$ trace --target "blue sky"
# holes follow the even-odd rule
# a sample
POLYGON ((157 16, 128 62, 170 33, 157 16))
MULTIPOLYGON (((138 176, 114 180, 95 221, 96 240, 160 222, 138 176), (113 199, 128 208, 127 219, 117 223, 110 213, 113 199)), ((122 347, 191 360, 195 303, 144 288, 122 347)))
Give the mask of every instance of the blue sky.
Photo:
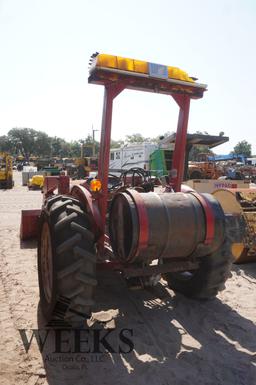
MULTIPOLYGON (((50 135, 57 135, 69 140, 85 137, 93 129, 100 129, 103 97, 103 87, 87 84, 89 56, 95 51, 150 61, 180 67, 191 75, 198 77, 200 82, 208 84, 208 91, 203 99, 191 102, 189 132, 206 131, 211 135, 224 131, 231 141, 215 150, 219 153, 229 152, 238 141, 245 139, 251 143, 256 155, 255 113, 256 73, 256 1, 252 0, 203 0, 157 0, 102 1, 72 0, 0 0, 0 136, 13 127, 28 127, 45 131, 50 135)), ((115 100, 112 131, 112 137, 116 139, 138 131, 145 136, 156 136, 176 129, 178 111, 175 103, 166 96, 139 92, 125 91, 115 100)))

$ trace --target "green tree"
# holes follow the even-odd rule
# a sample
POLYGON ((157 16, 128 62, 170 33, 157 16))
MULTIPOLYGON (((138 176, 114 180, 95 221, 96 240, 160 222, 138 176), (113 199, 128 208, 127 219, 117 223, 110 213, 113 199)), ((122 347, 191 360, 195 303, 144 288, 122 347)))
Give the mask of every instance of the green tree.
POLYGON ((111 148, 119 148, 124 145, 124 140, 118 139, 120 140, 111 140, 111 148))
POLYGON ((145 142, 150 141, 150 138, 146 137, 144 137, 139 133, 135 133, 131 135, 126 135, 126 141, 129 143, 141 143, 145 142))
POLYGON ((9 138, 7 135, 2 135, 4 136, 0 136, 0 152, 6 152, 13 153, 15 149, 14 148, 14 147, 9 138))
POLYGON ((237 154, 241 154, 247 157, 250 157, 251 155, 251 147, 252 147, 250 143, 249 143, 245 140, 238 142, 236 146, 234 148, 233 153, 237 154))
MULTIPOLYGON (((205 154, 214 155, 213 151, 206 145, 193 145, 189 153, 188 160, 191 161, 197 161, 198 159, 199 154, 205 154)), ((207 131, 201 131, 197 130, 195 133, 199 135, 209 135, 207 131)), ((222 131, 221 131, 219 132, 219 136, 223 137, 225 133, 222 131)))
POLYGON ((210 148, 208 146, 204 145, 193 145, 189 153, 189 157, 188 160, 191 161, 197 161, 198 159, 199 154, 205 154, 214 155, 210 148))
POLYGON ((148 138, 150 142, 158 144, 159 143, 164 139, 171 135, 171 133, 172 132, 168 131, 166 132, 162 135, 158 135, 158 136, 152 138, 148 138))
MULTIPOLYGON (((94 149, 94 154, 97 155, 99 151, 99 146, 100 148, 99 142, 96 140, 93 141, 93 137, 90 135, 88 135, 84 141, 84 139, 80 139, 79 141, 80 145, 80 148, 82 144, 83 148, 83 152, 84 156, 89 157, 93 156, 93 147, 94 149)), ((81 150, 80 151, 81 153, 81 150)))
POLYGON ((51 156, 52 154, 51 139, 46 133, 39 131, 38 130, 36 135, 35 135, 33 139, 34 139, 33 148, 31 148, 31 152, 30 153, 34 155, 39 154, 42 156, 51 156))
POLYGON ((85 146, 85 141, 80 140, 78 141, 74 141, 70 142, 70 156, 72 157, 79 158, 81 155, 81 147, 82 145, 85 146))
POLYGON ((65 141, 63 143, 62 141, 61 148, 60 157, 72 157, 71 145, 72 144, 65 141))
POLYGON ((66 141, 64 139, 54 136, 56 137, 51 138, 51 144, 52 156, 57 157, 65 157, 69 156, 67 155, 68 151, 65 151, 66 149, 69 150, 69 147, 66 141))
POLYGON ((46 133, 29 128, 12 128, 8 133, 8 139, 12 144, 13 152, 17 154, 20 153, 27 158, 32 155, 40 155, 38 156, 50 155, 51 151, 51 139, 46 133))

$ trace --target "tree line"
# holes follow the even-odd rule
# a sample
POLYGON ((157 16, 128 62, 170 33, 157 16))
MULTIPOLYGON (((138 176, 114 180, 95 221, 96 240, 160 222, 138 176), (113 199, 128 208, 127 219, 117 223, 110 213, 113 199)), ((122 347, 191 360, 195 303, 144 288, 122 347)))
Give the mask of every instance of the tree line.
MULTIPOLYGON (((14 156, 18 156, 20 155, 27 159, 32 156, 43 157, 58 157, 62 158, 69 157, 80 157, 81 153, 81 148, 83 145, 84 151, 84 156, 92 156, 92 146, 95 145, 95 152, 97 155, 99 148, 99 141, 93 141, 93 137, 89 135, 84 139, 72 141, 67 141, 62 138, 56 136, 52 137, 48 135, 44 132, 29 128, 13 128, 6 135, 0 136, 0 152, 8 152, 14 156)), ((159 143, 159 141, 171 134, 167 131, 164 135, 152 138, 143 136, 139 133, 136 133, 126 136, 124 140, 111 140, 111 148, 117 148, 127 143, 139 143, 148 142, 159 143)), ((248 157, 251 157, 251 144, 244 140, 238 143, 233 149, 232 153, 241 154, 248 157)), ((194 146, 190 159, 194 161, 199 152, 207 152, 212 153, 211 150, 201 146, 195 147, 194 146)), ((197 131, 198 135, 203 132, 197 131)), ((220 134, 225 135, 222 131, 220 134)), ((204 134, 208 134, 205 131, 204 134)))
MULTIPOLYGON (((70 142, 62 138, 56 136, 52 137, 46 134, 45 132, 36 130, 31 128, 13 128, 5 135, 0 136, 0 152, 7 152, 15 156, 22 156, 28 160, 31 156, 44 157, 58 157, 62 158, 69 157, 73 158, 76 157, 80 157, 82 146, 84 156, 92 156, 92 147, 95 146, 95 152, 97 155, 99 148, 99 141, 93 141, 92 135, 88 135, 85 139, 75 140, 70 142)), ((121 146, 125 143, 132 143, 136 142, 141 143, 147 141, 152 141, 156 142, 160 138, 145 138, 140 133, 126 136, 125 140, 111 140, 111 148, 117 148, 121 146)), ((164 134, 168 135, 169 133, 164 134)))
MULTIPOLYGON (((0 151, 8 152, 14 156, 23 156, 24 158, 28 158, 32 156, 43 157, 58 157, 62 158, 69 157, 79 157, 81 153, 81 146, 84 145, 84 146, 92 144, 92 139, 89 135, 85 140, 67 141, 62 138, 56 136, 52 137, 48 135, 44 132, 29 128, 14 128, 9 131, 7 135, 0 136, 0 151)), ((96 144, 96 151, 97 149, 97 142, 96 144)))

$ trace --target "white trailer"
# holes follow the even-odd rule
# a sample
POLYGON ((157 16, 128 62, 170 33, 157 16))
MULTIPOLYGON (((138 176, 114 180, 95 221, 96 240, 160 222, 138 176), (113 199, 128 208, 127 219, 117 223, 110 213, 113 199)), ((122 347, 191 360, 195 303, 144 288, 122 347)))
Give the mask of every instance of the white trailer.
POLYGON ((110 157, 109 172, 112 174, 120 174, 124 170, 130 169, 134 167, 138 167, 149 171, 149 164, 150 154, 156 150, 158 146, 149 142, 144 142, 142 143, 137 143, 123 146, 119 148, 113 149, 110 150, 110 157))
POLYGON ((250 161, 248 163, 254 166, 256 166, 256 158, 254 157, 250 158, 247 158, 247 161, 250 161))

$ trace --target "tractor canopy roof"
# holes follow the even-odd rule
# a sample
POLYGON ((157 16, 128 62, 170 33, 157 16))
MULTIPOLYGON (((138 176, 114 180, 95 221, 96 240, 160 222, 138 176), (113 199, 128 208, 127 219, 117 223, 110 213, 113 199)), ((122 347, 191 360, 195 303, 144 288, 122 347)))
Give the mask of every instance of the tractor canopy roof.
MULTIPOLYGON (((202 134, 187 134, 187 144, 188 146, 199 145, 205 145, 211 148, 215 147, 229 141, 229 137, 223 136, 217 136, 202 134)), ((166 145, 170 143, 175 143, 176 133, 174 133, 169 136, 161 140, 160 144, 162 145, 166 145)))
POLYGON ((116 83, 121 81, 126 84, 126 88, 159 93, 174 94, 189 94, 191 98, 195 99, 203 97, 203 93, 207 90, 207 85, 198 83, 196 82, 196 78, 190 76, 184 71, 177 67, 163 65, 139 60, 104 54, 95 53, 91 57, 89 65, 89 77, 88 82, 94 84, 106 85, 110 83, 116 83))

